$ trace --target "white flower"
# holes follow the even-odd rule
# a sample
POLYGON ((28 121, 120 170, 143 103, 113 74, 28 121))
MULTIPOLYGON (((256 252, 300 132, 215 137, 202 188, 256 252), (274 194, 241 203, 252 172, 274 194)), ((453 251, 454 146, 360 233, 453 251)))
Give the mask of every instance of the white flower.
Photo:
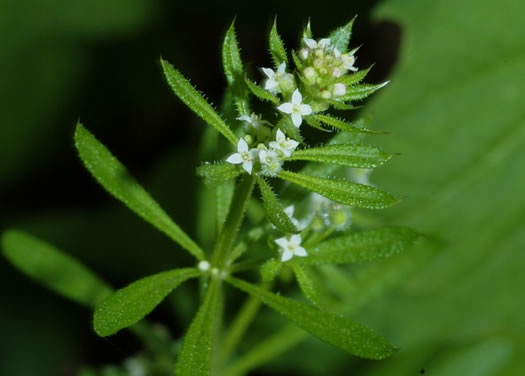
POLYGON ((325 48, 330 46, 331 40, 328 38, 321 39, 319 42, 316 42, 315 40, 307 38, 304 38, 304 41, 307 46, 311 49, 320 48, 325 48))
POLYGON ((268 122, 261 120, 261 115, 257 115, 253 112, 250 116, 247 115, 243 115, 237 118, 237 120, 243 121, 247 123, 254 128, 258 128, 262 126, 268 122))
POLYGON ((252 134, 256 135, 260 139, 265 139, 269 135, 271 131, 265 124, 271 124, 267 121, 263 120, 262 119, 261 115, 257 115, 253 112, 250 116, 246 115, 242 115, 236 119, 245 122, 245 129, 248 134, 252 134))
POLYGON ((263 173, 273 176, 277 175, 277 174, 281 169, 281 162, 278 155, 274 150, 269 150, 263 149, 259 151, 259 158, 263 169, 263 173))
POLYGON ((301 245, 301 236, 298 234, 293 234, 289 239, 285 237, 279 238, 274 240, 277 245, 282 249, 282 254, 281 261, 284 262, 290 260, 294 256, 304 257, 307 256, 307 252, 301 245))
POLYGON ((341 55, 341 58, 343 62, 343 68, 347 70, 356 71, 358 70, 358 68, 354 66, 356 59, 354 56, 347 53, 341 55))
POLYGON ((277 108, 279 110, 284 113, 291 114, 292 121, 295 127, 299 128, 302 122, 302 116, 306 115, 310 115, 312 112, 312 108, 306 104, 302 104, 302 96, 298 89, 293 92, 291 102, 284 103, 277 108))
POLYGON ((276 135, 276 141, 271 141, 269 144, 270 148, 281 151, 286 157, 289 157, 299 144, 298 142, 285 136, 285 134, 278 128, 276 135))
POLYGON ((262 68, 263 71, 268 78, 265 85, 265 89, 271 92, 279 92, 281 83, 286 77, 286 62, 281 63, 276 72, 269 68, 262 68))
POLYGON ((341 96, 345 94, 346 92, 346 87, 344 84, 340 83, 336 83, 335 85, 334 83, 333 95, 336 96, 341 96))
POLYGON ((256 149, 249 150, 248 145, 245 140, 241 138, 238 142, 237 148, 238 152, 229 156, 225 161, 232 164, 242 164, 243 169, 250 174, 251 174, 253 166, 253 161, 258 155, 259 151, 256 149))

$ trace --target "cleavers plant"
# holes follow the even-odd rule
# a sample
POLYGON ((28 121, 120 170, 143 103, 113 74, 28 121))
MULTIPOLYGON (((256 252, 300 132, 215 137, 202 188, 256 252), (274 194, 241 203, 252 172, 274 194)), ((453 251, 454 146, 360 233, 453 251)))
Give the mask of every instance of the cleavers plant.
POLYGON ((359 71, 355 66, 357 48, 348 50, 353 20, 320 40, 313 39, 309 23, 302 35, 299 48, 288 53, 274 23, 269 36, 269 45, 274 67, 261 69, 262 85, 249 78, 241 59, 233 23, 226 33, 222 49, 223 64, 228 86, 223 107, 224 117, 217 112, 177 69, 161 58, 161 65, 169 85, 179 99, 223 136, 227 151, 216 161, 203 163, 196 171, 217 201, 217 232, 213 248, 207 250, 190 238, 131 176, 123 165, 79 122, 75 135, 75 145, 85 166, 107 191, 195 257, 195 266, 166 271, 138 280, 115 292, 85 267, 54 248, 19 231, 11 230, 3 235, 3 247, 8 258, 29 275, 82 304, 94 307, 94 330, 105 338, 127 327, 141 338, 150 349, 164 355, 165 367, 156 369, 174 371, 162 341, 145 321, 138 323, 179 285, 190 278, 200 278, 203 291, 201 305, 184 338, 174 366, 175 374, 181 376, 226 375, 234 350, 257 313, 259 300, 301 328, 324 341, 357 356, 370 359, 382 359, 392 355, 396 348, 384 338, 362 325, 327 309, 330 301, 319 268, 323 266, 365 262, 392 256, 411 248, 421 235, 405 227, 382 227, 365 230, 354 208, 382 209, 398 203, 395 197, 367 183, 370 170, 386 163, 393 156, 375 147, 361 143, 364 136, 377 133, 367 128, 364 120, 350 122, 339 117, 341 111, 355 109, 355 102, 362 100, 387 84, 371 85, 362 83, 370 68, 359 71), (221 330, 226 286, 236 287, 251 296, 227 330, 221 330), (272 293, 272 287, 293 275, 307 302, 272 293), (320 146, 310 147, 300 130, 305 125, 334 136, 320 146), (253 97, 260 99, 267 116, 255 112, 253 97), (245 221, 248 206, 252 212, 264 211, 266 220, 252 213, 245 221))

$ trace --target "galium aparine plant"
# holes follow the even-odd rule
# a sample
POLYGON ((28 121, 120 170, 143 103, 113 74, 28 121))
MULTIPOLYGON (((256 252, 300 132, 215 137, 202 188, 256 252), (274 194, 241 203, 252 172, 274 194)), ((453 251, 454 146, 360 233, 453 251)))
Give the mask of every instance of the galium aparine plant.
POLYGON ((107 191, 195 257, 194 266, 160 272, 115 291, 84 266, 56 249, 20 231, 10 230, 3 235, 4 254, 19 268, 58 292, 94 309, 94 330, 104 338, 126 328, 143 340, 153 357, 130 360, 149 374, 174 373, 179 376, 226 375, 241 374, 243 361, 231 362, 235 348, 256 316, 259 307, 252 302, 262 302, 302 329, 330 344, 356 356, 371 359, 387 359, 396 349, 386 339, 364 326, 340 314, 324 282, 332 273, 338 273, 338 265, 377 260, 395 255, 413 246, 421 235, 405 227, 382 227, 366 230, 354 215, 357 209, 384 209, 399 202, 393 196, 368 183, 369 171, 386 163, 393 155, 361 142, 365 136, 378 133, 367 128, 364 120, 350 122, 341 117, 341 112, 355 109, 355 103, 364 99, 388 83, 374 85, 362 83, 370 69, 359 70, 355 65, 357 49, 349 49, 353 20, 322 39, 314 38, 308 23, 295 50, 287 51, 274 23, 269 36, 269 46, 274 66, 261 68, 258 76, 250 79, 242 61, 233 23, 227 32, 221 49, 227 84, 223 117, 218 113, 177 69, 161 58, 161 65, 168 83, 177 97, 198 116, 223 136, 227 152, 215 154, 215 160, 203 162, 196 170, 211 193, 216 194, 222 209, 218 214, 213 206, 208 213, 217 217, 217 234, 214 246, 207 250, 189 237, 130 175, 124 166, 81 124, 76 125, 75 144, 84 165, 107 191), (171 341, 158 334, 144 318, 180 284, 192 278, 200 278, 203 291, 201 304, 176 354, 170 353, 171 341), (223 330, 224 288, 238 288, 251 296, 232 323, 223 330), (272 288, 293 276, 305 299, 293 299, 273 292, 272 288), (324 145, 310 146, 302 131, 305 126, 333 136, 324 145), (265 213, 263 217, 245 215, 249 205, 265 213), (38 264, 32 256, 37 253, 48 262, 38 264), (59 273, 61 278, 49 278, 50 272, 59 273))

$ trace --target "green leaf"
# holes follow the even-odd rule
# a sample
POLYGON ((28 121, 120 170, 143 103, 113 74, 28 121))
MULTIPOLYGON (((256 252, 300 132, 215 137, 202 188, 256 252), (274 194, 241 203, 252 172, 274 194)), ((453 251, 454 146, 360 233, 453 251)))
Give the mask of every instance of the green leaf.
POLYGON ((278 176, 285 180, 301 186, 307 189, 318 193, 334 201, 347 206, 371 209, 382 209, 396 204, 399 200, 387 193, 373 187, 349 182, 344 180, 322 178, 285 171, 281 171, 278 176))
POLYGON ((250 113, 246 88, 243 81, 244 74, 244 70, 236 37, 234 26, 235 19, 230 26, 225 36, 222 48, 222 55, 223 65, 228 85, 231 86, 235 104, 240 115, 249 115, 250 113))
POLYGON ((344 101, 352 101, 361 100, 366 98, 376 91, 386 86, 390 81, 387 81, 380 84, 375 85, 371 84, 364 84, 352 86, 347 87, 346 92, 343 96, 338 97, 339 100, 344 101))
POLYGON ((254 83, 246 77, 245 78, 245 82, 252 94, 262 100, 268 101, 274 104, 279 104, 279 99, 275 96, 266 90, 254 83))
POLYGON ((119 290, 98 304, 95 310, 93 324, 97 334, 104 337, 114 334, 120 330, 134 324, 143 318, 148 314, 173 290, 183 282, 190 278, 198 277, 201 273, 196 268, 184 268, 163 272, 143 278, 132 283, 126 287, 119 290))
POLYGON ((294 151, 290 157, 283 158, 286 160, 305 160, 323 163, 335 164, 348 167, 361 168, 375 168, 382 165, 388 161, 393 156, 375 147, 367 145, 358 145, 350 144, 346 145, 336 144, 327 146, 298 150, 294 151))
POLYGON ((357 16, 356 15, 353 19, 344 26, 341 27, 332 32, 329 36, 331 40, 331 45, 338 49, 342 54, 347 52, 351 36, 353 24, 357 16))
POLYGON ((347 91, 350 86, 358 83, 362 81, 367 75, 371 69, 374 65, 373 63, 371 66, 364 70, 361 70, 351 74, 347 74, 336 80, 336 82, 341 83, 342 83, 347 86, 347 91))
POLYGON ((8 230, 2 236, 2 245, 4 254, 9 261, 29 277, 41 283, 52 290, 83 305, 91 307, 111 294, 112 289, 95 274, 75 259, 52 246, 30 235, 18 230, 8 230))
POLYGON ((310 126, 321 131, 326 132, 332 132, 328 129, 324 128, 323 127, 319 121, 315 118, 315 116, 310 115, 304 117, 305 122, 310 126))
POLYGON ((303 65, 301 62, 301 61, 294 50, 291 50, 292 57, 297 69, 300 71, 302 71, 303 65))
POLYGON ((284 62, 288 65, 288 60, 284 44, 281 38, 278 33, 277 28, 277 18, 275 18, 269 37, 269 43, 270 51, 276 68, 284 62))
POLYGON ((238 176, 240 173, 238 166, 228 163, 221 162, 212 164, 208 163, 202 165, 197 168, 197 175, 204 178, 204 182, 207 186, 214 187, 218 186, 238 176))
POLYGON ((350 104, 346 104, 340 101, 345 97, 342 96, 337 99, 338 100, 331 99, 327 100, 328 103, 336 109, 339 110, 345 110, 343 111, 349 110, 353 110, 358 109, 361 107, 359 106, 355 106, 350 104))
POLYGON ((288 136, 297 141, 301 143, 303 143, 303 139, 299 130, 293 123, 290 116, 286 115, 281 117, 281 118, 278 122, 276 127, 279 129, 283 130, 284 133, 288 136))
POLYGON ((78 123, 75 134, 75 145, 84 164, 95 178, 109 193, 122 202, 145 220, 150 223, 200 260, 205 258, 204 253, 196 243, 176 225, 154 200, 136 181, 128 172, 124 166, 111 154, 109 150, 96 139, 82 124, 78 123))
POLYGON ((338 129, 348 132, 360 133, 369 134, 376 134, 381 132, 372 130, 367 128, 361 127, 357 127, 355 123, 351 123, 335 118, 331 116, 317 114, 319 115, 315 115, 316 119, 326 124, 338 129))
POLYGON ((303 38, 313 39, 311 38, 313 38, 312 34, 311 25, 310 19, 309 19, 305 28, 303 32, 303 38))
POLYGON ((261 266, 260 271, 263 283, 264 282, 271 282, 278 274, 281 269, 282 265, 281 261, 274 258, 272 258, 268 260, 261 266))
POLYGON ((375 230, 365 231, 337 237, 323 242, 313 247, 307 249, 308 257, 301 258, 297 258, 297 262, 303 264, 313 264, 317 265, 328 264, 345 264, 387 258, 405 251, 412 247, 422 236, 422 235, 406 227, 385 227, 375 230))
POLYGON ((177 360, 175 370, 175 374, 179 376, 210 376, 210 366, 212 355, 213 339, 217 318, 217 314, 219 295, 218 279, 213 279, 210 284, 203 302, 189 329, 185 336, 182 348, 177 360))
POLYGON ((308 300, 317 306, 321 305, 319 297, 319 294, 314 282, 314 278, 309 270, 305 267, 299 264, 294 261, 294 262, 289 263, 294 271, 297 281, 303 293, 308 300))
POLYGON ((258 298, 264 303, 272 308, 300 327, 328 343, 360 357, 370 359, 383 359, 392 355, 396 349, 382 337, 360 324, 332 313, 320 310, 311 306, 275 294, 244 281, 228 276, 227 281, 236 287, 258 298))
POLYGON ((161 64, 168 83, 174 92, 179 98, 184 103, 201 118, 207 123, 212 126, 218 131, 231 143, 236 147, 237 145, 237 139, 228 126, 207 101, 197 91, 184 76, 165 60, 161 59, 161 64))
POLYGON ((278 201, 277 198, 271 188, 265 180, 261 176, 256 176, 256 180, 260 190, 264 205, 267 216, 271 223, 281 231, 287 233, 295 233, 299 232, 289 216, 287 215, 278 201))

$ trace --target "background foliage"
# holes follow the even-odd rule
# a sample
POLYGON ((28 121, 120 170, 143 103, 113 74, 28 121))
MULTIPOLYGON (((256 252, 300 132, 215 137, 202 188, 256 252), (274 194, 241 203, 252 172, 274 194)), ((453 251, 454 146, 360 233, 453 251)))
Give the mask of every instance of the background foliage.
MULTIPOLYGON (((408 226, 441 237, 445 249, 382 298, 372 301, 359 312, 359 320, 375 328, 403 350, 396 356, 380 363, 357 360, 312 338, 261 370, 258 374, 346 375, 350 366, 360 375, 411 375, 423 370, 433 375, 522 375, 525 369, 525 322, 522 318, 524 274, 525 214, 523 155, 525 136, 524 78, 525 63, 522 19, 525 7, 519 0, 417 2, 406 0, 360 1, 322 6, 306 3, 300 7, 275 1, 264 2, 255 15, 253 4, 231 1, 218 8, 211 3, 146 1, 28 1, 1 0, 0 9, 2 84, 0 88, 0 228, 17 227, 28 231, 73 254, 119 288, 134 279, 171 267, 187 265, 189 258, 169 241, 103 192, 81 166, 73 146, 73 130, 78 116, 125 163, 173 218, 190 233, 202 238, 206 229, 195 224, 197 145, 203 124, 174 99, 160 72, 159 55, 174 63, 218 104, 223 88, 219 48, 224 32, 235 14, 245 62, 269 67, 265 39, 275 13, 279 17, 279 31, 290 45, 310 15, 316 35, 322 35, 359 13, 352 43, 363 44, 358 61, 360 69, 377 62, 369 77, 374 84, 388 77, 393 82, 370 100, 364 112, 374 117, 370 126, 393 133, 373 139, 385 150, 403 153, 375 175, 372 180, 405 200, 386 212, 385 222, 408 226)), ((82 365, 118 362, 134 353, 138 345, 125 333, 107 340, 95 337, 90 324, 92 313, 28 281, 2 259, 0 269, 2 292, 0 374, 69 375, 82 365)), ((197 300, 190 285, 180 287, 176 300, 170 300, 151 318, 168 322, 173 333, 181 335, 195 311, 197 300)), ((253 335, 254 342, 276 318, 266 315, 253 335)))

